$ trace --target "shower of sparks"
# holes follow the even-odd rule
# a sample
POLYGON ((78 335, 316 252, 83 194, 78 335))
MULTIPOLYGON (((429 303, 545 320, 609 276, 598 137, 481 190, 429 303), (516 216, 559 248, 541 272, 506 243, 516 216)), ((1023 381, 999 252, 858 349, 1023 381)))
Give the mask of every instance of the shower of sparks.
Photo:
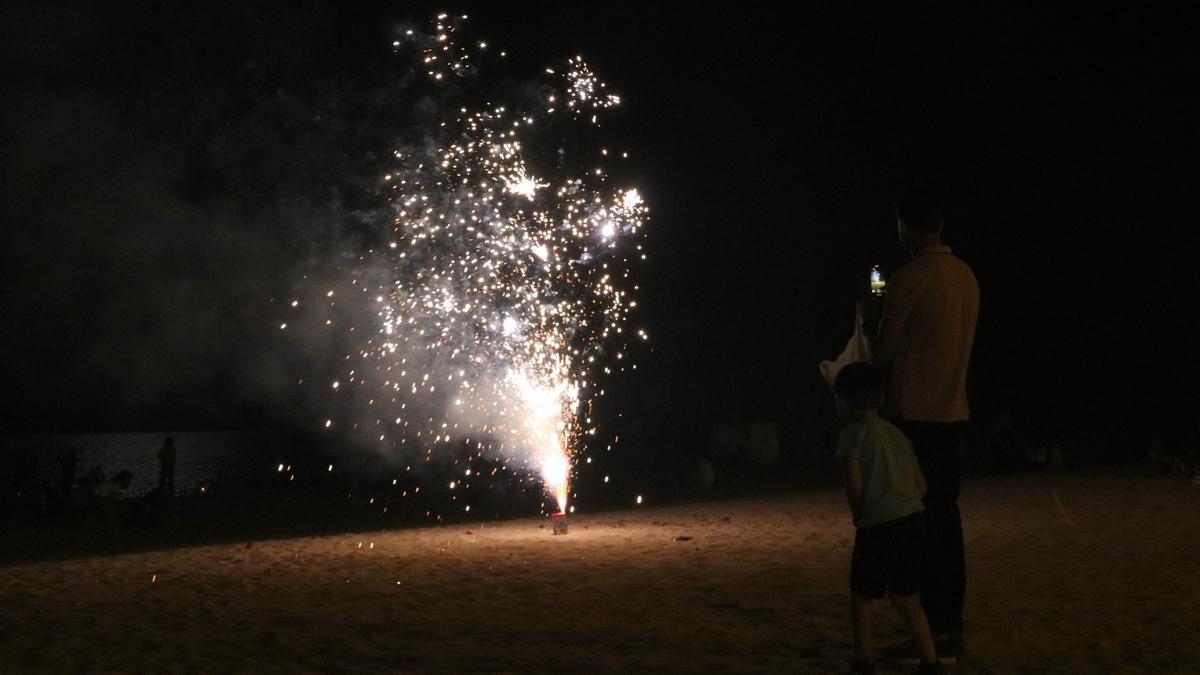
MULTIPOLYGON (((387 447, 431 461, 438 454, 469 450, 469 457, 496 462, 517 475, 539 478, 559 511, 566 511, 572 469, 583 436, 598 433, 589 415, 593 398, 603 395, 595 376, 634 367, 625 357, 626 325, 638 287, 631 282, 633 262, 645 258, 639 241, 648 210, 636 188, 610 183, 608 149, 568 146, 572 160, 541 163, 537 149, 579 129, 597 129, 604 114, 621 103, 578 56, 546 71, 541 99, 532 104, 463 106, 428 130, 431 143, 395 151, 395 165, 384 181, 392 211, 381 246, 360 255, 346 283, 370 303, 370 314, 341 327, 335 317, 323 320, 326 327, 354 332, 358 351, 345 355, 337 378, 324 384, 329 392, 365 401, 371 413, 348 426, 387 447)), ((485 43, 455 40, 464 18, 440 15, 430 36, 406 36, 422 48, 419 58, 424 71, 436 86, 469 87, 477 77, 477 60, 494 53, 485 43)), ((323 304, 333 307, 343 290, 328 290, 323 304)), ((337 428, 345 420, 331 413, 323 426, 337 428)), ((469 465, 459 487, 465 489, 473 478, 469 465)))

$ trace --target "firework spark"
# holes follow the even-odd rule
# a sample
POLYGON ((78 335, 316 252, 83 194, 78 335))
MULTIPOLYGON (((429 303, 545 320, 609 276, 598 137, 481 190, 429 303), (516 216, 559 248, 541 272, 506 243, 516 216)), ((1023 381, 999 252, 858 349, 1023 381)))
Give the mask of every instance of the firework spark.
MULTIPOLYGON (((538 101, 458 107, 427 134, 434 142, 395 151, 396 164, 385 179, 391 211, 383 246, 357 256, 349 285, 372 299, 372 315, 345 328, 358 336, 359 350, 346 356, 343 369, 327 387, 338 395, 353 389, 373 412, 354 428, 372 430, 372 439, 392 448, 418 449, 428 459, 439 452, 467 446, 475 457, 496 461, 514 473, 539 477, 560 511, 565 511, 574 459, 583 435, 597 433, 585 414, 600 391, 592 376, 614 352, 623 360, 624 326, 633 307, 632 263, 644 257, 639 240, 649 210, 636 189, 610 181, 607 148, 571 147, 572 162, 563 161, 563 145, 556 147, 557 161, 541 162, 543 146, 599 128, 604 113, 621 103, 578 56, 547 70, 538 101)), ((395 42, 399 54, 414 40, 421 46, 418 58, 432 84, 467 88, 479 77, 477 63, 495 51, 482 42, 457 41, 462 21, 442 15, 434 22, 432 34, 395 42)), ((332 307, 336 296, 331 289, 324 300, 332 307)))

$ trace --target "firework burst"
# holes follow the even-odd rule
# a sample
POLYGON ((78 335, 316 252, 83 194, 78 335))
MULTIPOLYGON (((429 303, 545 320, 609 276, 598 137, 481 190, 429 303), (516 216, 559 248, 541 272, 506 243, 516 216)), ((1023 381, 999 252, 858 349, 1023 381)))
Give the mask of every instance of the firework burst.
MULTIPOLYGON (((359 254, 349 273, 349 287, 369 300, 370 315, 348 323, 358 350, 345 356, 340 376, 328 385, 332 391, 355 390, 371 411, 352 426, 387 448, 420 452, 428 461, 442 451, 467 447, 472 456, 497 462, 515 474, 540 478, 560 511, 565 510, 574 460, 583 436, 598 433, 589 416, 592 399, 603 394, 598 377, 626 367, 626 322, 635 304, 632 265, 644 257, 639 241, 648 210, 636 188, 613 184, 607 163, 628 157, 572 139, 595 135, 606 113, 621 103, 578 56, 547 70, 532 102, 523 86, 516 104, 461 105, 428 130, 427 141, 394 152, 395 165, 384 181, 391 210, 378 246, 359 254)), ((395 43, 398 53, 417 52, 420 67, 434 86, 467 90, 479 78, 479 64, 494 53, 485 42, 460 42, 462 18, 437 17, 432 35, 409 34, 395 43)), ((332 413, 321 418, 328 428, 339 415, 332 413)), ((327 291, 326 304, 334 303, 334 290, 327 291)))

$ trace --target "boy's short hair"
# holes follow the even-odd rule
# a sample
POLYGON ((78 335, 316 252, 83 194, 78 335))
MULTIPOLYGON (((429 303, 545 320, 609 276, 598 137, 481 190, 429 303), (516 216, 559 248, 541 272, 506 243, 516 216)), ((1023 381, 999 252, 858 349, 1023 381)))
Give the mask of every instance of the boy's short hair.
POLYGON ((864 362, 855 362, 842 367, 834 381, 834 393, 841 397, 855 409, 864 410, 878 409, 882 405, 884 396, 882 375, 879 369, 872 364, 864 362))
POLYGON ((917 231, 931 233, 941 231, 943 224, 943 205, 941 200, 934 192, 923 189, 912 189, 900 195, 895 202, 896 217, 917 231))

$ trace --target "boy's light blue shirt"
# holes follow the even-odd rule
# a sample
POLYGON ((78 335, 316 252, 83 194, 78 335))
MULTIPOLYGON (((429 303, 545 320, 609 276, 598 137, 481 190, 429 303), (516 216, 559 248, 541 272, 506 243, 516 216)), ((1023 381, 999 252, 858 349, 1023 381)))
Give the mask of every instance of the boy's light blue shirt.
POLYGON ((848 423, 840 433, 836 458, 839 462, 854 458, 860 462, 863 482, 863 498, 858 528, 876 526, 923 510, 922 500, 916 484, 919 466, 910 441, 895 425, 881 418, 868 418, 848 423))

